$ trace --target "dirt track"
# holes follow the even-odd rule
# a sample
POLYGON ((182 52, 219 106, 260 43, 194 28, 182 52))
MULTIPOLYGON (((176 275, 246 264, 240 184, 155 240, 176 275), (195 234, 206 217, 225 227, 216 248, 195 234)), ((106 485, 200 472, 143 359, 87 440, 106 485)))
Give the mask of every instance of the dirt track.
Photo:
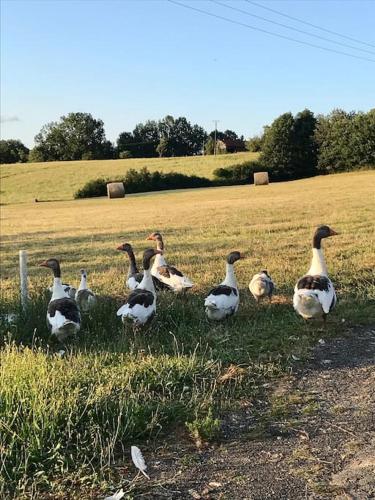
POLYGON ((243 409, 242 413, 228 416, 223 425, 223 437, 220 444, 200 451, 186 441, 145 452, 152 480, 148 482, 142 478, 132 483, 128 491, 133 498, 165 498, 176 499, 183 498, 275 500, 288 499, 352 499, 365 500, 375 498, 375 329, 350 331, 339 339, 329 342, 321 341, 314 350, 309 364, 288 379, 282 380, 266 402, 260 402, 243 409))

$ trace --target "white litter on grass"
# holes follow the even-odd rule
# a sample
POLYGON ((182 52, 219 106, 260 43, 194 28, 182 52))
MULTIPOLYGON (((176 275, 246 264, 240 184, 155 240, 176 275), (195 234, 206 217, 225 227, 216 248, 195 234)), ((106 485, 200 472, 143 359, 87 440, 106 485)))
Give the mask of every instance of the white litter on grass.
POLYGON ((55 354, 59 357, 62 358, 65 354, 66 351, 64 350, 60 350, 55 354))
POLYGON ((111 496, 105 497, 105 499, 103 500, 120 500, 125 494, 125 493, 122 488, 118 492, 111 496))
POLYGON ((131 454, 132 460, 134 464, 142 473, 146 478, 150 479, 150 478, 145 471, 148 469, 141 451, 137 446, 131 446, 131 454))
POLYGON ((322 345, 325 345, 326 343, 324 339, 319 339, 318 343, 322 345))
POLYGON ((292 354, 291 356, 294 361, 298 361, 301 359, 296 356, 292 354))

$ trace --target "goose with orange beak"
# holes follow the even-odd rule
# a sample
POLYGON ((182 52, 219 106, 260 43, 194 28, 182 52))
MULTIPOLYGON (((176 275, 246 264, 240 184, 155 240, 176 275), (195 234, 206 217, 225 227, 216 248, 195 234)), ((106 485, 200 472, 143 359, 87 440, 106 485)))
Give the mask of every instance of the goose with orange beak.
POLYGON ((229 253, 226 259, 226 275, 224 281, 219 285, 211 290, 205 300, 204 304, 207 317, 212 320, 219 321, 224 319, 236 313, 239 306, 239 291, 234 269, 234 263, 244 257, 238 251, 234 251, 229 253))
POLYGON ((60 264, 58 260, 53 258, 47 260, 40 263, 40 266, 48 268, 53 272, 54 280, 52 291, 52 296, 47 309, 47 323, 52 335, 62 342, 67 338, 75 335, 80 330, 81 322, 81 316, 77 305, 74 299, 66 297, 66 293, 61 280, 61 275, 60 264))
POLYGON ((192 281, 180 271, 174 267, 167 264, 164 255, 164 244, 162 236, 159 232, 153 232, 147 238, 147 240, 151 240, 156 242, 156 246, 160 253, 159 255, 156 255, 151 271, 152 275, 159 281, 164 284, 167 288, 176 292, 181 292, 193 287, 192 281))
POLYGON ((295 311, 306 320, 315 319, 321 319, 325 322, 327 314, 335 307, 337 301, 334 286, 329 278, 321 243, 322 239, 337 235, 338 233, 326 225, 321 225, 316 230, 313 237, 312 254, 312 258, 311 265, 306 275, 299 279, 294 289, 293 304, 295 311))

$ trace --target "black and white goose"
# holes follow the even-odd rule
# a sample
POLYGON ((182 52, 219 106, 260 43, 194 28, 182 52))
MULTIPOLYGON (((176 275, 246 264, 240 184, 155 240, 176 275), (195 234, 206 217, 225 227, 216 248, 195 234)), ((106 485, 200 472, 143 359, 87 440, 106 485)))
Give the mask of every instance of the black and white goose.
POLYGON ((151 271, 152 275, 158 280, 172 290, 176 292, 180 292, 190 288, 194 285, 193 284, 190 279, 186 277, 183 273, 174 267, 167 264, 163 254, 164 250, 164 244, 162 236, 159 232, 154 232, 147 237, 147 240, 151 240, 156 241, 156 245, 159 253, 155 258, 151 271))
POLYGON ((132 246, 129 243, 125 243, 117 247, 117 250, 127 253, 129 260, 129 268, 127 277, 126 281, 126 285, 130 290, 134 290, 138 287, 141 282, 143 278, 143 273, 139 272, 138 267, 137 269, 136 261, 132 246))
POLYGON ((295 311, 305 319, 326 319, 326 315, 333 309, 336 303, 336 294, 332 283, 329 278, 321 244, 322 239, 339 234, 327 226, 323 225, 317 228, 313 238, 312 259, 310 268, 306 275, 299 279, 294 290, 293 304, 295 311))
POLYGON ((257 303, 263 298, 267 297, 271 300, 275 287, 272 279, 266 270, 263 270, 253 276, 249 284, 249 289, 257 303))
MULTIPOLYGON (((127 287, 131 290, 137 289, 143 278, 143 272, 139 271, 137 266, 135 256, 132 247, 129 243, 125 243, 116 248, 119 250, 127 253, 129 260, 129 268, 127 278, 125 283, 127 287)), ((153 275, 153 280, 156 290, 164 290, 170 288, 165 284, 163 283, 154 276, 153 275)))
POLYGON ((52 270, 54 276, 54 280, 51 299, 48 305, 47 314, 47 323, 52 335, 56 336, 59 341, 64 341, 67 337, 75 335, 80 330, 81 320, 79 309, 74 299, 66 297, 64 288, 61 281, 61 274, 59 260, 52 258, 41 263, 40 266, 48 268, 52 270))
POLYGON ((121 316, 124 323, 128 320, 131 320, 135 326, 142 326, 149 322, 154 316, 156 312, 156 294, 151 272, 150 269, 150 262, 153 257, 162 253, 158 250, 152 249, 148 249, 144 251, 143 260, 143 264, 144 270, 143 279, 136 289, 131 292, 127 299, 126 303, 118 309, 117 316, 121 316))
POLYGON ((75 295, 75 299, 77 303, 80 310, 81 311, 86 313, 94 307, 97 301, 95 294, 87 286, 87 274, 84 268, 80 270, 81 275, 81 279, 79 287, 75 295))
POLYGON ((239 306, 239 292, 234 270, 234 263, 242 258, 240 252, 234 251, 227 256, 226 263, 226 275, 224 281, 219 285, 211 290, 206 298, 204 303, 206 315, 207 315, 209 319, 219 321, 236 313, 239 306))

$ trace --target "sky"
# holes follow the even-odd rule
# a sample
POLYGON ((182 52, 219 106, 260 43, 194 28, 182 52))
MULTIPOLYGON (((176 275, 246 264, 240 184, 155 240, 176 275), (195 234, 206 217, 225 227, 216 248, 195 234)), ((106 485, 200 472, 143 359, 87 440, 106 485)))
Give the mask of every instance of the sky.
POLYGON ((244 0, 219 0, 231 7, 358 48, 362 51, 335 44, 278 26, 207 0, 177 0, 188 5, 236 21, 233 23, 173 4, 167 0, 1 0, 1 134, 3 139, 11 138, 20 139, 30 148, 42 126, 70 112, 88 112, 104 121, 107 138, 114 142, 121 131, 132 131, 137 123, 170 115, 186 117, 209 131, 213 129, 213 120, 219 120, 218 129, 231 129, 247 137, 257 134, 279 114, 289 111, 295 113, 307 107, 316 113, 327 113, 336 108, 367 111, 375 106, 375 0, 267 0, 256 0, 259 4, 369 44, 365 45, 328 33, 276 14, 244 0), (245 27, 239 23, 372 60, 368 61, 304 45, 245 27))

